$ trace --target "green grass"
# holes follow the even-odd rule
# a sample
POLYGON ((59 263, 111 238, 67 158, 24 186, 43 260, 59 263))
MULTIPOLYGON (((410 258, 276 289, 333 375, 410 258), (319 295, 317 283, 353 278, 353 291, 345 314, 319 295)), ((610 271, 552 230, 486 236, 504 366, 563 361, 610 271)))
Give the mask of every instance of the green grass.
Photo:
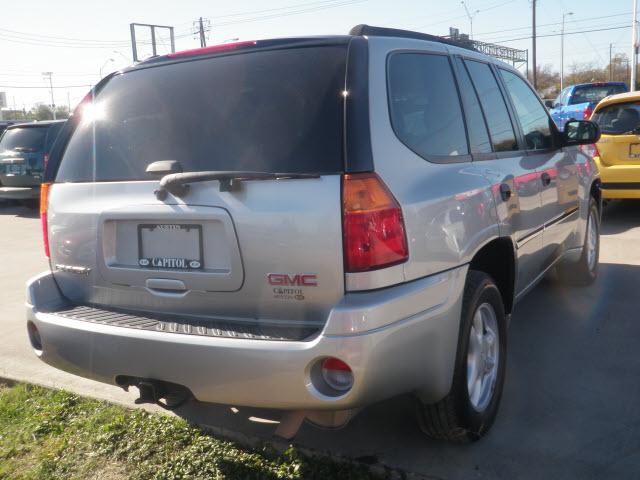
POLYGON ((131 410, 100 401, 83 398, 71 393, 24 384, 9 387, 0 386, 0 479, 81 479, 104 480, 135 479, 365 479, 373 478, 367 468, 355 464, 336 462, 327 458, 307 457, 291 448, 282 454, 268 448, 248 449, 231 442, 219 439, 201 429, 175 417, 148 413, 140 410, 131 410))

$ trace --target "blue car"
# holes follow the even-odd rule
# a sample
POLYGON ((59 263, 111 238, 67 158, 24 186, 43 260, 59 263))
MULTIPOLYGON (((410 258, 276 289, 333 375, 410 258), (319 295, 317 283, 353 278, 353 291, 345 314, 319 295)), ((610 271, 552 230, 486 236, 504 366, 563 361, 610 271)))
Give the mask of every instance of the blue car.
POLYGON ((572 85, 567 87, 562 90, 554 101, 545 103, 549 107, 551 116, 560 131, 562 131, 566 122, 573 119, 578 120, 589 119, 596 105, 604 98, 611 95, 627 92, 628 88, 626 84, 622 82, 597 82, 572 85))

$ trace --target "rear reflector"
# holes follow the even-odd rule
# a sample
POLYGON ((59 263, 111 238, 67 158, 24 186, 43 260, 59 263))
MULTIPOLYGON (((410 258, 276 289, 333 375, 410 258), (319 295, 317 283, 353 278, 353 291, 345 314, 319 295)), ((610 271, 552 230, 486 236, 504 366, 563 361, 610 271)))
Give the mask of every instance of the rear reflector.
POLYGON ((50 252, 48 234, 48 219, 47 215, 48 211, 48 195, 51 185, 52 184, 46 183, 41 183, 40 204, 40 212, 41 224, 43 239, 45 255, 48 259, 50 256, 50 252))
POLYGON ((165 56, 168 58, 176 58, 194 56, 203 55, 225 51, 238 49, 256 45, 257 41, 244 41, 242 42, 228 43, 201 48, 185 50, 180 52, 170 53, 165 56))
POLYGON ((399 204, 379 177, 374 173, 362 173, 360 174, 344 174, 343 179, 343 236, 345 271, 350 272, 360 272, 383 268, 403 262, 408 259, 408 249, 402 212, 399 204))
POLYGON ((327 385, 333 389, 342 392, 349 390, 353 384, 353 374, 350 367, 343 361, 334 357, 330 357, 323 360, 321 366, 322 376, 327 385))

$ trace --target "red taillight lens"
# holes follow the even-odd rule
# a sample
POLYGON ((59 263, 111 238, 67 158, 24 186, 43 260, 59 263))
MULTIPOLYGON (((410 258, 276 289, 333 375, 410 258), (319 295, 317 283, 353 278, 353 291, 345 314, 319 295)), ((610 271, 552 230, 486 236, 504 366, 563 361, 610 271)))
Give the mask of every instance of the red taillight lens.
POLYGON ((256 45, 257 41, 245 41, 241 42, 229 43, 200 48, 186 50, 167 54, 166 58, 176 58, 194 56, 200 55, 244 48, 256 45))
POLYGON ((591 116, 593 112, 593 107, 590 105, 589 104, 585 110, 584 109, 583 115, 583 119, 587 120, 590 119, 591 116))
POLYGON ((332 388, 337 391, 342 392, 349 390, 353 384, 353 374, 351 368, 346 363, 339 359, 334 357, 330 357, 323 360, 321 366, 322 376, 325 382, 332 388))
POLYGON ((600 154, 596 144, 586 144, 584 145, 580 145, 579 148, 584 154, 593 158, 594 157, 600 157, 600 154))
POLYGON ((347 272, 359 272, 382 268, 406 261, 408 257, 408 249, 402 212, 399 204, 376 173, 363 173, 361 174, 344 174, 343 179, 343 228, 345 268, 347 272))
POLYGON ((50 252, 48 234, 48 219, 47 215, 48 211, 48 195, 51 185, 52 184, 46 183, 41 183, 40 204, 40 214, 42 231, 45 255, 48 259, 50 256, 50 252))

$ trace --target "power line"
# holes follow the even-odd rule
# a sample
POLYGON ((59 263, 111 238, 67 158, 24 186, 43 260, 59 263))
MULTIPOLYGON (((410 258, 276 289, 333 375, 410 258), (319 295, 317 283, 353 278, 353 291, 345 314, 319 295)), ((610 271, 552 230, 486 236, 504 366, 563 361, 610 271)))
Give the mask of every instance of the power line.
POLYGON ((0 88, 29 89, 47 89, 52 88, 56 89, 69 88, 84 88, 91 87, 91 84, 87 84, 83 85, 55 85, 51 87, 47 86, 35 86, 13 85, 0 85, 0 88))
MULTIPOLYGON (((622 26, 614 26, 606 28, 602 28, 585 30, 568 32, 565 32, 564 35, 581 34, 585 33, 605 31, 616 30, 620 29, 631 28, 631 25, 624 25, 622 26)), ((514 41, 531 39, 533 36, 526 36, 522 37, 507 39, 498 39, 493 41, 503 43, 512 42, 514 41)), ((553 33, 549 34, 537 35, 538 38, 543 37, 551 37, 560 36, 562 33, 553 33)))

